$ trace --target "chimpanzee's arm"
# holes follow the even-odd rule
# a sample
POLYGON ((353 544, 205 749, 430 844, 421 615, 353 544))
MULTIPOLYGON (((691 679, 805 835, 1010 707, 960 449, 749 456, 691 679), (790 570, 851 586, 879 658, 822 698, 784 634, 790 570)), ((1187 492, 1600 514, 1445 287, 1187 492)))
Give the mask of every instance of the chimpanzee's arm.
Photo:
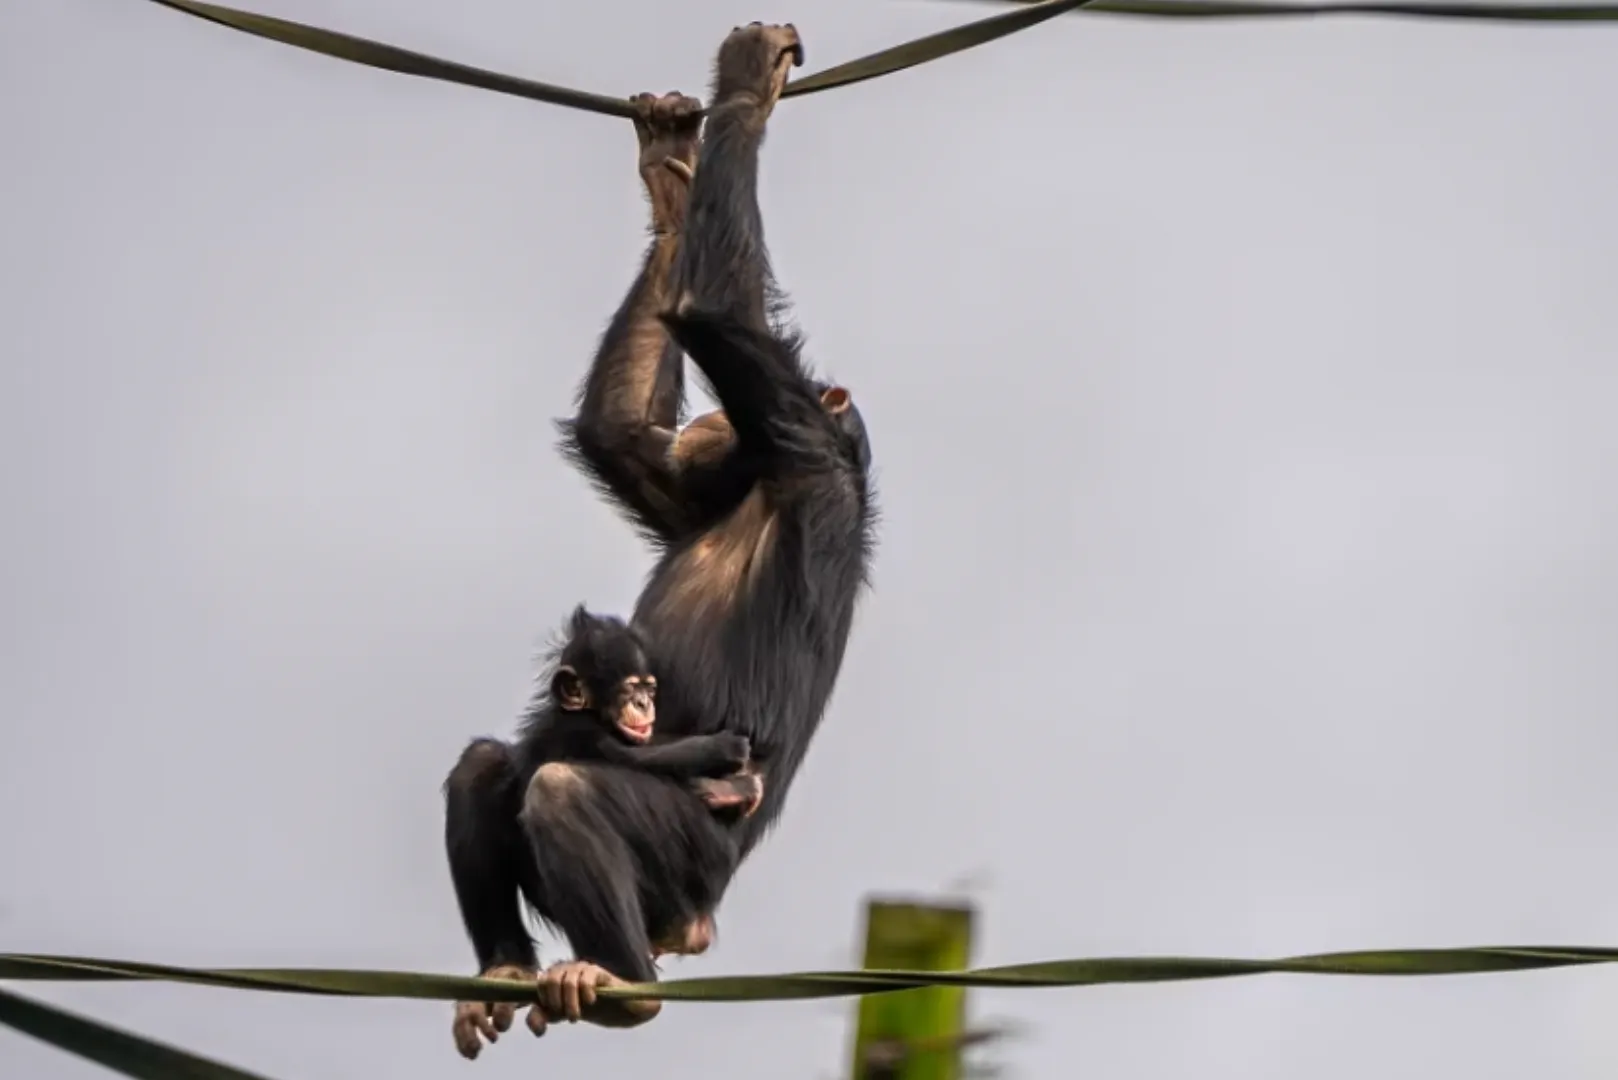
POLYGON ((702 427, 678 431, 684 392, 683 356, 655 317, 672 303, 671 272, 686 217, 690 169, 696 165, 701 120, 700 101, 673 93, 660 98, 638 97, 636 125, 641 144, 640 171, 650 197, 653 238, 636 279, 607 327, 583 386, 576 417, 562 424, 564 453, 648 535, 667 541, 698 526, 726 465, 734 443, 728 430, 702 427))
POLYGON ((743 736, 726 733, 683 737, 650 745, 633 747, 613 742, 606 759, 646 772, 650 772, 676 779, 726 776, 745 766, 748 760, 749 741, 743 736))

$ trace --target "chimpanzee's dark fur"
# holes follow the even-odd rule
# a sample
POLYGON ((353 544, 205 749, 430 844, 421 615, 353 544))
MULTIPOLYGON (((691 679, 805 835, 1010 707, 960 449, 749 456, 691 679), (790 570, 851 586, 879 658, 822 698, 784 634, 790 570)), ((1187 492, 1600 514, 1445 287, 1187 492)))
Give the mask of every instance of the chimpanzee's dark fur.
POLYGON ((802 363, 799 338, 774 324, 782 303, 770 273, 757 197, 758 160, 767 120, 785 80, 785 57, 803 60, 795 30, 752 24, 727 36, 717 59, 713 103, 700 141, 699 103, 676 95, 638 97, 642 175, 651 197, 654 236, 641 272, 603 336, 573 420, 564 425, 564 450, 661 552, 631 620, 648 644, 660 689, 659 731, 677 735, 728 732, 747 736, 765 791, 758 813, 737 823, 720 822, 687 790, 658 776, 585 765, 564 777, 540 770, 519 797, 522 771, 484 742, 470 747, 449 784, 451 853, 468 867, 461 905, 482 966, 534 966, 533 948, 518 916, 518 886, 566 934, 577 956, 628 980, 654 979, 647 929, 711 914, 739 864, 778 816, 837 679, 874 542, 874 506, 868 478, 870 452, 862 422, 847 393, 811 378, 802 363), (684 394, 682 350, 705 375, 722 409, 679 428, 684 394), (531 843, 542 869, 533 881, 517 881, 515 850, 531 843), (518 815, 527 837, 509 824, 518 815))
MULTIPOLYGON (((520 889, 540 917, 567 930, 571 911, 552 909, 551 896, 569 897, 568 888, 554 885, 573 876, 572 866, 549 845, 526 843, 519 822, 533 829, 549 825, 545 806, 524 807, 523 792, 542 771, 556 788, 584 782, 581 765, 610 766, 589 771, 588 782, 600 798, 587 801, 578 811, 606 819, 578 839, 591 846, 590 865, 611 869, 594 883, 603 892, 597 903, 611 907, 610 891, 628 885, 660 866, 660 853, 635 842, 643 834, 655 844, 665 827, 645 817, 644 795, 638 787, 626 787, 624 799, 614 802, 613 793, 629 772, 664 781, 670 791, 745 797, 759 781, 750 774, 736 775, 749 764, 750 740, 734 733, 671 735, 655 730, 649 743, 634 746, 615 734, 614 696, 625 680, 651 672, 642 635, 621 620, 592 614, 580 605, 572 615, 513 743, 483 738, 473 742, 446 783, 446 841, 453 882, 482 970, 506 966, 532 968, 535 960, 526 931, 519 946, 505 917, 520 889), (552 678, 565 667, 589 690, 591 705, 570 711, 559 698, 552 678), (498 859, 487 839, 501 836, 498 859)), ((703 880, 739 859, 738 842, 727 829, 704 830, 698 847, 705 857, 703 880)), ((653 940, 674 938, 690 920, 683 907, 667 908, 653 899, 643 906, 646 932, 653 940)), ((697 894, 698 914, 713 906, 697 894)))
POLYGON ((570 617, 564 645, 553 656, 552 672, 569 671, 588 692, 589 706, 570 711, 551 685, 543 685, 520 729, 517 745, 518 758, 528 776, 545 763, 605 763, 680 780, 719 779, 738 772, 749 763, 750 745, 747 737, 730 733, 670 736, 655 727, 649 743, 629 744, 617 731, 614 697, 626 682, 651 674, 645 643, 638 631, 617 618, 593 614, 580 605, 570 617))

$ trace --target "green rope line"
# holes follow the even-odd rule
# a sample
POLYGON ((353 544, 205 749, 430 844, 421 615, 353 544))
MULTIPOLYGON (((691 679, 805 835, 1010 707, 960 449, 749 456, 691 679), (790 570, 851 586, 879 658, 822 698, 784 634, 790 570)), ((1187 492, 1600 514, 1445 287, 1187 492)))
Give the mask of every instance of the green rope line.
MULTIPOLYGON (((159 5, 244 33, 356 63, 398 73, 444 81, 601 114, 628 118, 635 115, 629 100, 515 77, 437 58, 367 39, 200 0, 151 0, 159 5)), ((791 97, 844 86, 886 75, 987 43, 1032 26, 1081 6, 1087 0, 1038 0, 1009 11, 936 33, 841 64, 788 84, 781 96, 791 97)))
MULTIPOLYGON (((1366 976, 1427 976, 1501 973, 1618 962, 1618 949, 1585 947, 1511 947, 1359 951, 1308 955, 1272 960, 1165 957, 1074 959, 949 972, 870 970, 681 979, 598 991, 608 998, 655 998, 680 1001, 782 1001, 873 994, 936 985, 984 988, 1059 987, 1197 980, 1273 973, 1366 976)), ((536 997, 533 983, 405 972, 320 969, 206 969, 89 958, 25 954, 0 954, 0 979, 24 981, 167 981, 239 989, 323 995, 529 1003, 536 997)), ((260 1076, 0 989, 0 1023, 138 1080, 266 1080, 260 1076)))
MULTIPOLYGON (((1297 17, 1327 15, 1383 15, 1453 19, 1557 22, 1618 21, 1618 4, 1505 4, 1380 0, 1336 0, 1294 4, 1264 0, 1011 0, 1015 9, 942 31, 850 61, 789 83, 781 96, 792 97, 850 85, 897 72, 987 43, 1061 15, 1076 12, 1183 18, 1218 18, 1297 17)), ((200 0, 150 0, 160 5, 231 29, 347 61, 407 75, 443 81, 606 115, 631 118, 635 111, 627 99, 540 82, 465 65, 364 38, 200 0)))
POLYGON ((0 1023, 61 1049, 138 1080, 267 1080, 264 1076, 211 1060, 169 1045, 0 988, 0 1023))
MULTIPOLYGON (((1383 16, 1492 21, 1593 22, 1618 21, 1618 4, 1545 4, 1434 2, 1382 0, 1326 0, 1322 2, 1290 3, 1279 0, 1095 0, 1080 7, 1080 12, 1166 18, 1202 18, 1303 17, 1340 15, 1383 16)), ((998 0, 1025 5, 1033 0, 998 0)))
MULTIPOLYGON (((1073 959, 947 972, 865 970, 687 978, 651 984, 632 984, 600 991, 602 997, 712 1002, 781 1001, 853 996, 931 986, 983 988, 1066 987, 1182 981, 1268 974, 1375 976, 1428 976, 1501 973, 1618 962, 1618 948, 1510 946, 1445 949, 1375 950, 1306 955, 1272 960, 1169 957, 1073 959)), ((344 996, 523 1003, 534 1000, 533 983, 409 972, 323 969, 205 969, 91 958, 0 953, 0 980, 47 981, 169 981, 237 989, 344 996)))

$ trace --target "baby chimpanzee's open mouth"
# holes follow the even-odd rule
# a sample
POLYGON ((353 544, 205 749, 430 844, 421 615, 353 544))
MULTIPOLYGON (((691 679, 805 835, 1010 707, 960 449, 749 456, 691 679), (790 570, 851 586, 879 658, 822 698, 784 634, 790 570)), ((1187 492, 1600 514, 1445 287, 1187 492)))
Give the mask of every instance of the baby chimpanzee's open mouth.
POLYGON ((653 723, 631 713, 624 718, 618 725, 619 730, 628 741, 639 744, 648 741, 653 731, 653 723))
POLYGON ((656 680, 648 675, 640 678, 632 677, 626 681, 624 693, 617 711, 617 726, 625 739, 634 744, 645 744, 650 738, 655 724, 656 712, 655 702, 656 680))

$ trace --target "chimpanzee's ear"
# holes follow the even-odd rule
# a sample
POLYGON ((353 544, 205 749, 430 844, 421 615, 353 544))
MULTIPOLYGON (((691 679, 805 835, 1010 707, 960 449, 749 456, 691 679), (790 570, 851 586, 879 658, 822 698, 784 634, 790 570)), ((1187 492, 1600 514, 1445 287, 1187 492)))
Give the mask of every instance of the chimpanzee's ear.
POLYGON ((847 389, 839 386, 830 386, 821 393, 820 398, 823 407, 829 415, 836 416, 848 410, 852 403, 851 394, 847 389))
POLYGON ((565 711, 580 711, 590 708, 590 697, 588 689, 572 666, 562 665, 556 671, 551 680, 551 694, 554 701, 565 711))

